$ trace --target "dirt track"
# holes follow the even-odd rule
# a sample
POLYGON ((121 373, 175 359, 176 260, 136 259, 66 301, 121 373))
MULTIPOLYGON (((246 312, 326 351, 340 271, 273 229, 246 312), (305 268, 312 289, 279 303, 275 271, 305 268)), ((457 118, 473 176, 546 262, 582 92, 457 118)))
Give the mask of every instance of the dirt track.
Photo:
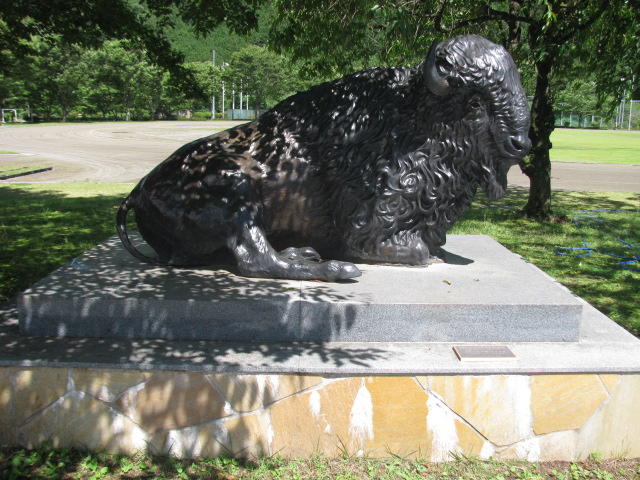
MULTIPOLYGON (((619 165, 576 163, 553 162, 552 167, 551 184, 553 190, 608 192, 640 192, 640 165, 619 165)), ((529 187, 529 180, 516 165, 509 171, 508 180, 509 186, 529 187)))
MULTIPOLYGON (((14 126, 5 125, 0 128, 0 151, 16 152, 20 155, 0 154, 0 165, 50 165, 54 167, 53 171, 12 179, 4 182, 47 182, 82 181, 124 183, 135 183, 157 164, 182 145, 190 141, 230 127, 242 122, 225 121, 205 122, 182 122, 106 123, 14 126)), ((555 162, 552 171, 552 185, 555 190, 640 192, 640 165, 607 165, 555 162)), ((528 187, 528 180, 517 167, 513 167, 508 175, 510 186, 528 187)))
POLYGON ((0 164, 41 165, 53 165, 53 171, 13 179, 14 182, 43 182, 86 181, 118 183, 136 183, 156 165, 178 148, 188 142, 230 127, 240 122, 185 122, 107 123, 20 126, 0 126, 0 151, 16 152, 21 155, 0 155, 0 164))

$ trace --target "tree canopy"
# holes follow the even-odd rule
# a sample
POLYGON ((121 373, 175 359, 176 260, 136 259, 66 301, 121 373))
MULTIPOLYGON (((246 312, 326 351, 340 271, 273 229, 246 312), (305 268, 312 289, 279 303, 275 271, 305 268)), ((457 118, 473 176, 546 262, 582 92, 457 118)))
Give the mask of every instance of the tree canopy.
POLYGON ((306 88, 301 83, 297 70, 283 57, 258 46, 248 46, 229 56, 230 63, 212 65, 211 61, 185 63, 183 67, 192 78, 192 87, 189 92, 183 92, 161 68, 150 63, 143 49, 136 47, 130 40, 108 40, 98 49, 71 46, 61 42, 32 42, 31 51, 9 77, 0 76, 0 106, 27 109, 31 120, 112 119, 137 120, 173 117, 198 113, 199 118, 210 118, 212 96, 216 97, 216 112, 234 104, 238 106, 241 91, 246 102, 249 94, 252 108, 261 110, 269 107, 297 91, 306 88), (226 106, 222 107, 223 89, 226 82, 226 106))
POLYGON ((126 39, 144 48, 152 62, 174 73, 176 79, 188 85, 192 78, 187 70, 182 67, 184 56, 173 47, 166 33, 179 19, 190 25, 198 32, 204 35, 224 23, 234 32, 246 33, 258 26, 258 8, 264 0, 219 0, 203 2, 198 0, 79 0, 71 2, 64 0, 10 0, 4 2, 0 11, 0 73, 4 73, 32 51, 32 38, 37 37, 44 40, 56 38, 67 44, 95 47, 102 44, 105 40, 126 39))

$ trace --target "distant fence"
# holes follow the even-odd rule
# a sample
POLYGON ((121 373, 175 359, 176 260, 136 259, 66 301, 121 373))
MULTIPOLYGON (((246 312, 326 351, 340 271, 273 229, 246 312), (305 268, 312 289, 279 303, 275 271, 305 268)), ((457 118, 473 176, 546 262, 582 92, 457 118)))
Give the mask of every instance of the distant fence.
MULTIPOLYGON (((226 113, 227 115, 227 119, 238 120, 252 120, 256 118, 256 110, 252 109, 227 109, 226 113)), ((264 110, 258 110, 257 112, 258 116, 264 112, 264 110)))
POLYGON ((640 129, 640 100, 626 101, 616 110, 616 115, 609 119, 593 114, 585 114, 581 115, 575 112, 567 111, 560 111, 556 113, 555 126, 559 127, 582 128, 612 128, 628 130, 636 130, 640 129))

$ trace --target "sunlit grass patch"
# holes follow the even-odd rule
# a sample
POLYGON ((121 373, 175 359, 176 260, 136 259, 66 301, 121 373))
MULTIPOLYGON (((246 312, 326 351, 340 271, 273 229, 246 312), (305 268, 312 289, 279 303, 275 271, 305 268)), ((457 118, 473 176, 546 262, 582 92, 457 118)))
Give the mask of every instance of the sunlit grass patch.
POLYGON ((551 139, 553 146, 550 152, 552 161, 565 162, 598 163, 607 164, 640 164, 640 131, 608 130, 556 129, 552 134, 551 139))
POLYGON ((37 173, 49 170, 51 170, 52 167, 48 165, 32 165, 28 166, 8 165, 2 165, 0 168, 0 180, 4 180, 9 178, 13 178, 23 176, 34 173, 37 173))

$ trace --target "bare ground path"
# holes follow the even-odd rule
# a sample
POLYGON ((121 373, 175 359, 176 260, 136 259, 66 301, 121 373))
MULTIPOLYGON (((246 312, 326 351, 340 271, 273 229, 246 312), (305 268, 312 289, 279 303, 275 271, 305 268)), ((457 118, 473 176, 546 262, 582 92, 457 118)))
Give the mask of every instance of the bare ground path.
POLYGON ((16 152, 21 155, 0 154, 0 164, 38 165, 45 164, 53 166, 53 171, 14 179, 13 182, 44 182, 83 181, 125 183, 135 183, 178 148, 188 142, 231 127, 241 122, 226 121, 204 122, 168 122, 67 124, 0 127, 0 151, 16 152))
MULTIPOLYGON (((553 190, 608 192, 640 192, 640 165, 626 165, 558 162, 552 162, 551 184, 553 190)), ((529 180, 516 165, 508 172, 508 185, 529 188, 529 180)))
MULTIPOLYGON (((0 154, 0 165, 38 165, 45 164, 53 166, 53 171, 22 177, 4 182, 55 182, 80 181, 126 183, 136 183, 156 165, 181 146, 190 141, 230 127, 243 122, 225 121, 182 122, 103 123, 14 126, 0 126, 0 151, 16 152, 20 155, 0 154)), ((640 192, 640 165, 610 165, 554 162, 552 173, 552 186, 555 190, 640 192)), ((515 166, 509 173, 509 185, 528 188, 530 182, 515 166)))

